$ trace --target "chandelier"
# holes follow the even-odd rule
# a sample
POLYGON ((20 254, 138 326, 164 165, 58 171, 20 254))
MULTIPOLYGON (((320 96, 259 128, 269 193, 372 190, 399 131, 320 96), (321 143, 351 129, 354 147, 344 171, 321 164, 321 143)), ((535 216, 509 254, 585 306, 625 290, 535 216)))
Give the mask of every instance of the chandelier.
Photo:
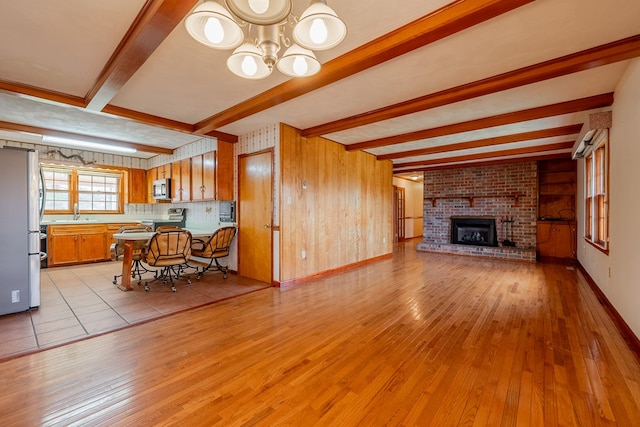
POLYGON ((302 77, 314 75, 320 70, 321 66, 313 51, 333 48, 341 42, 346 35, 346 25, 326 3, 326 0, 312 0, 310 5, 302 14, 299 19, 291 14, 292 0, 224 0, 226 8, 216 1, 208 0, 200 4, 186 17, 185 24, 188 33, 199 42, 210 47, 220 49, 235 49, 227 61, 227 67, 235 74, 246 79, 261 79, 270 75, 275 65, 280 72, 292 77, 302 77), (292 28, 293 42, 285 35, 287 27, 292 28), (277 57, 282 45, 287 48, 281 58, 277 57), (246 36, 242 28, 247 30, 246 36))

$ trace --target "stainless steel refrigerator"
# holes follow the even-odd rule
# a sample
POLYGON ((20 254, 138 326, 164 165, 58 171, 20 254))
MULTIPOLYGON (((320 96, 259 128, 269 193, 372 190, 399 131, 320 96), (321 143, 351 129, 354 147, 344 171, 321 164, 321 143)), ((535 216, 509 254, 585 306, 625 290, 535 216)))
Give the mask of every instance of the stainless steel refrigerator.
POLYGON ((13 148, 4 146, 0 151, 0 218, 0 315, 24 311, 40 305, 40 220, 42 194, 38 155, 37 151, 13 148))

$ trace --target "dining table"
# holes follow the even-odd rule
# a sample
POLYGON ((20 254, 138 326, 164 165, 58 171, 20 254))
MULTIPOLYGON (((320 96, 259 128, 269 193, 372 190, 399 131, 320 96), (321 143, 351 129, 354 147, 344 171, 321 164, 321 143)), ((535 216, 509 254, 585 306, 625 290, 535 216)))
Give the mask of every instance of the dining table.
MULTIPOLYGON (((117 233, 113 234, 114 239, 123 241, 123 250, 122 269, 121 282, 116 286, 123 291, 130 291, 134 289, 131 286, 131 273, 133 261, 134 243, 141 240, 149 241, 157 232, 152 231, 147 232, 139 232, 117 233)), ((203 238, 209 237, 215 233, 216 229, 196 228, 191 228, 187 227, 183 228, 191 233, 192 237, 203 238)))

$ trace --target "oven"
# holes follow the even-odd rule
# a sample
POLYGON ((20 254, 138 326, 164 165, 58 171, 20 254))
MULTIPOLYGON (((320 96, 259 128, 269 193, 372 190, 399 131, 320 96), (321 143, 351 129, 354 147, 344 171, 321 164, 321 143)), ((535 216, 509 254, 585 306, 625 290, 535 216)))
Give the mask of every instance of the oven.
POLYGON ((155 231, 159 226, 168 225, 175 225, 181 227, 185 227, 186 223, 186 208, 168 208, 168 215, 167 219, 155 220, 142 220, 140 224, 151 227, 155 231))

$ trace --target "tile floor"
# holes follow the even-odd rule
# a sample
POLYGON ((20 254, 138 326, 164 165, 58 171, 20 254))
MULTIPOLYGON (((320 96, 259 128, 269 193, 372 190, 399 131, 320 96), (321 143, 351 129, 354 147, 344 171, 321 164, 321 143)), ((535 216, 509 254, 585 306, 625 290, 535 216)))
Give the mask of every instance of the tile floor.
MULTIPOLYGON (((177 292, 171 292, 171 287, 159 281, 152 283, 149 293, 132 281, 133 291, 123 292, 112 283, 114 274, 118 274, 121 268, 121 262, 107 262, 96 264, 45 269, 41 271, 41 304, 39 309, 26 312, 0 316, 0 359, 48 348, 125 327, 173 313, 269 287, 268 284, 240 277, 230 273, 225 280, 220 272, 206 272, 199 281, 193 278, 191 285, 182 279, 177 284, 177 292)), ((154 275, 147 273, 146 278, 154 275)))

